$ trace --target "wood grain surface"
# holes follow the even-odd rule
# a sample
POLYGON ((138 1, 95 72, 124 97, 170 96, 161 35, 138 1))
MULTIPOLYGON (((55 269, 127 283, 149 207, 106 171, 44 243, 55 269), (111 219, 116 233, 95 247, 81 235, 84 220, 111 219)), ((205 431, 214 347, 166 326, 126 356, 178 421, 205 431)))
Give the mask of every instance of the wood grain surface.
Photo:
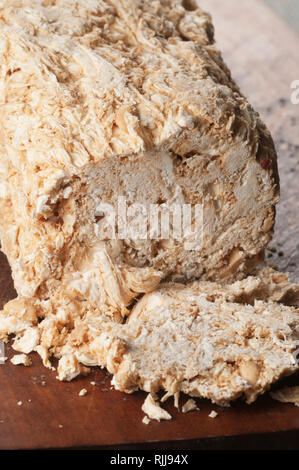
MULTIPOLYGON (((291 405, 274 402, 267 394, 250 406, 238 401, 230 408, 224 409, 211 405, 208 401, 198 400, 200 411, 187 414, 177 413, 170 399, 164 406, 173 416, 173 421, 158 423, 153 421, 147 426, 141 422, 143 416, 141 406, 146 395, 142 392, 126 395, 111 389, 110 378, 103 370, 94 369, 90 376, 79 378, 71 383, 62 383, 56 380, 55 373, 42 367, 37 355, 31 354, 33 365, 29 367, 13 366, 8 360, 5 365, 0 365, 0 449, 89 448, 172 449, 213 448, 212 442, 218 442, 218 448, 228 448, 228 437, 237 436, 244 442, 234 445, 246 447, 250 441, 254 447, 285 445, 299 437, 299 409, 291 405), (219 414, 215 420, 207 417, 214 408, 219 414), (83 387, 89 391, 83 398, 77 395, 83 387), (91 380, 97 385, 90 385, 91 380)), ((283 271, 290 271, 294 279, 299 280, 299 201, 298 194, 299 172, 299 107, 290 103, 291 82, 299 78, 299 35, 260 0, 201 0, 200 4, 213 14, 216 28, 216 37, 235 78, 243 91, 268 124, 276 141, 279 158, 282 196, 277 215, 276 235, 272 245, 278 249, 270 259, 283 271)), ((0 306, 15 295, 8 265, 3 254, 0 258, 0 306)), ((14 353, 10 346, 6 346, 6 356, 11 357, 14 353)), ((292 377, 288 382, 298 384, 298 377, 292 377)))

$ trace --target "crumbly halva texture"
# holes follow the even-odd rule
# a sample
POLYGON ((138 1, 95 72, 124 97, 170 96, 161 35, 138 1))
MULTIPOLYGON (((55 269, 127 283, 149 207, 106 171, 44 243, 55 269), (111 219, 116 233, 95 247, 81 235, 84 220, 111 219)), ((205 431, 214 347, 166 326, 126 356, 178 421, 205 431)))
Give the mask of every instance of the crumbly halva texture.
MULTIPOLYGON (((252 403, 257 396, 265 392, 273 382, 298 370, 298 362, 296 358, 299 336, 299 309, 274 302, 271 297, 267 300, 255 300, 253 305, 240 302, 240 290, 239 282, 229 286, 220 286, 214 283, 197 282, 188 286, 173 284, 164 285, 138 302, 125 325, 109 324, 105 332, 102 325, 98 325, 98 332, 88 347, 89 353, 99 357, 99 362, 114 374, 112 382, 116 389, 130 393, 139 388, 153 394, 162 389, 171 394, 182 392, 196 397, 207 398, 220 405, 226 405, 239 397, 244 395, 248 403, 252 403)), ((250 278, 247 282, 256 286, 257 278, 250 278)), ((96 322, 91 318, 90 328, 97 329, 96 322)))
POLYGON ((19 365, 30 366, 32 363, 31 359, 25 354, 17 354, 19 355, 14 355, 11 360, 12 364, 17 365, 19 365))
POLYGON ((146 416, 144 416, 142 420, 142 423, 146 425, 150 424, 151 420, 146 416))
MULTIPOLYGON (((236 86, 214 43, 211 18, 190 0, 164 0, 148 2, 141 0, 5 0, 0 3, 0 206, 1 210, 0 229, 1 248, 8 257, 18 297, 7 304, 0 314, 0 340, 15 334, 13 348, 24 355, 36 350, 46 367, 53 368, 51 357, 58 358, 57 376, 59 380, 72 380, 81 373, 88 374, 90 366, 106 367, 112 373, 115 387, 128 392, 141 388, 153 394, 161 388, 178 401, 180 391, 226 404, 244 393, 249 403, 281 376, 297 370, 292 357, 298 318, 297 309, 279 303, 296 305, 299 290, 284 276, 268 270, 244 280, 263 258, 264 249, 272 236, 276 204, 280 198, 275 149, 269 132, 236 86), (133 208, 136 203, 148 209, 153 204, 166 207, 198 204, 203 207, 201 246, 192 230, 177 238, 161 239, 154 232, 148 239, 136 240, 133 235, 138 218, 133 208), (134 230, 113 240, 114 221, 110 210, 119 204, 120 197, 126 203, 127 226, 134 230), (202 281, 186 286, 179 284, 197 279, 202 281)), ((147 408, 156 407, 155 400, 148 398, 147 408)))
POLYGON ((187 413, 193 411, 199 411, 199 409, 196 404, 195 400, 191 399, 189 399, 182 407, 182 413, 187 413))
MULTIPOLYGON (((196 306, 197 300, 207 298, 207 305, 216 310, 216 319, 219 323, 218 340, 223 335, 223 348, 228 336, 234 341, 234 328, 230 322, 234 317, 234 311, 240 309, 241 318, 249 322, 249 334, 252 340, 249 344, 253 344, 255 328, 260 332, 260 322, 266 321, 255 312, 273 311, 274 318, 280 310, 289 313, 294 322, 288 327, 284 320, 281 324, 282 331, 286 328, 290 336, 295 335, 298 327, 296 310, 281 303, 293 305, 299 293, 299 286, 290 282, 287 275, 278 273, 272 269, 264 268, 255 277, 251 276, 245 280, 226 285, 202 281, 186 287, 180 284, 170 284, 155 292, 140 299, 135 306, 127 322, 122 325, 107 320, 100 312, 96 315, 94 310, 75 320, 70 316, 50 315, 39 321, 37 311, 26 309, 20 299, 13 299, 0 315, 0 339, 7 340, 9 334, 16 334, 12 346, 17 351, 26 354, 31 351, 37 351, 41 357, 45 366, 54 369, 51 362, 51 356, 58 358, 57 376, 59 380, 69 381, 81 374, 88 374, 91 366, 105 366, 113 374, 117 369, 117 378, 122 371, 130 378, 130 364, 119 367, 120 362, 127 356, 131 361, 132 355, 127 355, 128 344, 134 344, 134 326, 142 328, 144 341, 152 348, 155 344, 150 342, 150 331, 146 331, 146 321, 144 317, 150 316, 153 309, 153 320, 158 327, 159 319, 163 325, 166 314, 173 323, 172 328, 181 328, 187 342, 192 339, 191 346, 195 344, 192 331, 187 332, 192 323, 192 312, 189 308, 189 298, 196 294, 195 310, 200 309, 200 305, 196 306), (231 319, 224 317, 231 308, 231 319), (255 303, 260 306, 254 308, 255 303)), ((267 339, 261 332, 256 339, 256 348, 260 349, 260 343, 267 344, 269 349, 277 346, 277 335, 280 336, 279 327, 276 320, 273 324, 273 331, 267 339)), ((259 372, 255 361, 249 359, 240 362, 239 370, 248 381, 252 381, 259 372)), ((213 317, 206 314, 203 308, 200 317, 211 330, 206 332, 206 342, 213 341, 213 317)), ((245 328, 240 339, 239 329, 236 335, 234 348, 242 355, 246 350, 245 345, 247 340, 245 328)), ((175 395, 177 405, 180 388, 166 387, 167 394, 162 398, 163 402, 170 396, 175 395)), ((173 344, 173 358, 178 360, 182 351, 179 344, 173 344)), ((223 362, 228 374, 235 370, 230 363, 223 362)), ((272 314, 267 313, 269 324, 269 333, 271 330, 272 314)), ((148 359, 152 360, 152 352, 144 351, 148 359)), ((282 358, 293 359, 281 350, 282 358)), ((171 329, 164 333, 174 339, 171 329)), ((170 344, 166 335, 165 340, 168 349, 170 344)), ((138 388, 139 384, 133 382, 132 388, 138 388)), ((132 391, 128 386, 122 388, 128 391, 132 391)), ((199 348, 202 344, 198 335, 199 348)), ((154 362, 151 366, 155 375, 154 362)), ((143 354, 140 347, 137 354, 143 354)), ((222 347, 221 343, 217 343, 217 347, 222 347)), ((294 340, 291 344, 296 348, 294 340)), ((169 350, 169 360, 172 354, 169 350)))
POLYGON ((154 290, 161 280, 241 279, 262 259, 265 247, 272 237, 275 207, 279 197, 276 155, 271 136, 258 116, 239 91, 213 42, 213 28, 210 16, 192 3, 178 0, 145 1, 141 0, 3 0, 0 5, 0 122, 0 204, 1 210, 0 233, 2 249, 9 259, 17 293, 28 309, 38 309, 39 316, 54 315, 79 317, 92 310, 120 322, 135 297, 154 290), (158 237, 136 240, 131 232, 123 238, 111 239, 111 206, 115 208, 120 197, 126 200, 128 228, 136 227, 136 211, 128 210, 137 203, 149 208, 152 203, 167 206, 187 204, 203 206, 202 243, 199 250, 196 235, 191 230, 179 237, 162 240, 158 237))
POLYGON ((142 406, 142 411, 147 414, 148 418, 153 419, 159 421, 164 420, 168 420, 172 419, 171 415, 159 405, 158 401, 155 400, 153 396, 149 393, 142 406))
POLYGON ((179 409, 179 406, 180 392, 173 393, 167 392, 166 392, 161 399, 161 403, 163 403, 168 400, 168 398, 172 397, 174 401, 174 407, 178 409, 179 409))
POLYGON ((274 382, 286 375, 296 372, 298 368, 299 312, 298 308, 286 305, 281 302, 293 304, 299 292, 299 285, 292 284, 284 274, 265 267, 255 276, 227 285, 205 281, 197 281, 186 286, 178 283, 166 283, 152 293, 144 296, 138 301, 125 324, 115 323, 91 312, 71 323, 65 324, 60 317, 52 315, 39 322, 37 317, 28 318, 26 309, 21 309, 12 317, 6 314, 0 314, 0 329, 3 340, 7 334, 18 331, 12 347, 21 352, 31 349, 38 351, 47 367, 52 367, 50 356, 58 357, 57 377, 60 380, 70 381, 80 374, 88 374, 91 366, 105 367, 114 375, 112 383, 117 389, 130 393, 140 388, 153 394, 162 388, 167 392, 161 402, 174 395, 177 408, 180 391, 193 396, 208 398, 218 404, 225 405, 244 394, 248 403, 252 402, 274 382))

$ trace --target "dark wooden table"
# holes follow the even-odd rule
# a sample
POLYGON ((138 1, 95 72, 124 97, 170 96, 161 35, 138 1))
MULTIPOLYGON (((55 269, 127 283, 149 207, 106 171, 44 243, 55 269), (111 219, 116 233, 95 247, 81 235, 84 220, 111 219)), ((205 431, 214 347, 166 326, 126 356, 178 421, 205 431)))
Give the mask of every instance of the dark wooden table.
MULTIPOLYGON (((146 395, 141 392, 128 396, 110 388, 110 379, 103 370, 95 369, 89 377, 79 378, 71 383, 61 383, 55 379, 55 373, 42 367, 39 358, 33 353, 33 367, 13 366, 8 360, 5 365, 0 365, 0 449, 90 448, 115 449, 160 449, 283 448, 298 448, 299 428, 299 409, 291 405, 277 403, 268 396, 261 397, 254 405, 249 406, 239 402, 227 409, 221 409, 205 401, 197 401, 201 411, 187 414, 177 413, 170 400, 165 407, 173 416, 173 421, 158 423, 153 421, 147 426, 141 422, 143 416, 141 406, 146 395), (207 416, 214 408, 219 414, 215 420, 207 416), (78 392, 85 387, 89 393, 84 397, 79 397, 78 392), (97 385, 91 385, 89 381, 95 381, 97 385)), ((299 78, 299 36, 260 0, 201 0, 201 5, 213 13, 216 27, 216 37, 226 59, 243 91, 262 115, 273 133, 278 148, 281 177, 282 198, 278 211, 275 239, 272 244, 279 250, 270 258, 280 269, 291 272, 293 278, 299 280, 299 202, 298 193, 299 171, 299 107, 290 103, 291 82, 299 78)), ((2 254, 0 260, 0 306, 15 295, 8 265, 2 254)), ((290 383, 298 384, 298 377, 290 378, 290 383)), ((8 345, 6 355, 10 356, 14 353, 8 345)))

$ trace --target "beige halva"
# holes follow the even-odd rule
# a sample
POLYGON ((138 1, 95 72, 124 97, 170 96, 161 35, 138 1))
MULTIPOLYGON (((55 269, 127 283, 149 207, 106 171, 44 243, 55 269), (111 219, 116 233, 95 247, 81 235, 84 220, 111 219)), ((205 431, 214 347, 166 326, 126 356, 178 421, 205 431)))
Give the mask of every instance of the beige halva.
MULTIPOLYGON (((71 380, 91 366, 105 366, 113 375, 113 386, 129 393, 139 388, 151 393, 144 406, 148 415, 168 419, 156 399, 156 392, 163 388, 169 397, 183 392, 196 397, 205 397, 220 405, 244 395, 250 404, 274 382, 298 369, 295 353, 299 334, 298 286, 291 284, 286 276, 269 269, 259 269, 267 245, 272 238, 279 187, 275 149, 269 132, 239 90, 214 43, 212 19, 191 0, 164 0, 147 2, 142 0, 3 0, 0 5, 0 121, 0 170, 1 246, 9 261, 18 297, 6 304, 0 315, 0 340, 14 334, 13 349, 24 355, 36 350, 46 367, 52 367, 51 356, 58 358, 57 376, 61 380, 71 380), (109 237, 104 207, 116 205, 121 197, 129 207, 137 203, 147 208, 152 205, 199 205, 203 208, 202 241, 200 248, 194 245, 194 233, 187 232, 179 239, 109 237)), ((14 363, 30 364, 22 355, 14 363)), ((133 214, 127 223, 135 224, 133 214)))

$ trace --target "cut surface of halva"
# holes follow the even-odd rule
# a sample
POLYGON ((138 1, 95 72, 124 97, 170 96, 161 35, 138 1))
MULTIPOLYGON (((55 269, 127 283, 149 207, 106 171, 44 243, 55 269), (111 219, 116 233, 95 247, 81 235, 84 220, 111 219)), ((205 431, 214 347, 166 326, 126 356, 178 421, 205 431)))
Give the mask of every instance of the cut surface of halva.
MULTIPOLYGON (((267 300, 254 300, 252 304, 243 302, 237 285, 221 286, 214 283, 204 283, 196 282, 188 287, 176 284, 163 285, 153 293, 144 296, 134 308, 126 325, 111 325, 90 343, 89 351, 99 358, 114 376, 112 382, 116 388, 122 391, 131 392, 139 388, 148 392, 155 393, 161 389, 171 393, 183 392, 194 397, 208 398, 219 405, 225 405, 243 395, 250 404, 257 396, 265 392, 273 382, 298 370, 297 354, 299 345, 299 309, 274 302, 271 297, 267 300)), ((91 319, 89 326, 95 329, 96 323, 91 319)))
POLYGON ((279 195, 275 148, 270 135, 258 116, 238 89, 213 42, 213 28, 210 16, 189 2, 174 0, 148 1, 136 0, 3 0, 0 6, 0 119, 1 123, 0 152, 0 235, 2 249, 9 259, 18 296, 35 301, 44 315, 68 304, 69 311, 82 313, 88 309, 95 309, 119 322, 134 298, 155 288, 163 279, 183 282, 198 279, 242 279, 262 259, 265 247, 272 237, 275 208, 279 195), (200 247, 192 230, 164 238, 161 233, 150 233, 143 239, 134 237, 138 216, 134 203, 150 210, 150 205, 203 207, 200 247), (111 220, 111 208, 119 209, 119 200, 125 204, 127 230, 111 220))
POLYGON ((291 285, 287 277, 266 269, 248 277, 263 259, 264 250, 272 237, 279 186, 275 149, 268 130, 239 90, 214 43, 212 19, 192 1, 178 0, 145 1, 141 0, 5 0, 0 3, 0 207, 1 211, 0 230, 1 248, 9 260, 18 297, 5 305, 0 315, 0 340, 15 334, 13 348, 24 355, 36 350, 46 366, 52 368, 51 356, 58 358, 57 378, 69 381, 92 366, 105 366, 114 375, 113 382, 116 388, 129 392, 139 388, 154 393, 161 388, 172 394, 181 392, 210 399, 216 403, 226 404, 244 394, 250 403, 280 377, 298 370, 294 355, 298 333, 297 286, 291 285), (162 233, 163 225, 136 238, 144 213, 149 214, 153 205, 170 211, 170 234, 162 233), (201 226, 191 223, 190 230, 174 233, 175 218, 174 207, 202 208, 201 226))

